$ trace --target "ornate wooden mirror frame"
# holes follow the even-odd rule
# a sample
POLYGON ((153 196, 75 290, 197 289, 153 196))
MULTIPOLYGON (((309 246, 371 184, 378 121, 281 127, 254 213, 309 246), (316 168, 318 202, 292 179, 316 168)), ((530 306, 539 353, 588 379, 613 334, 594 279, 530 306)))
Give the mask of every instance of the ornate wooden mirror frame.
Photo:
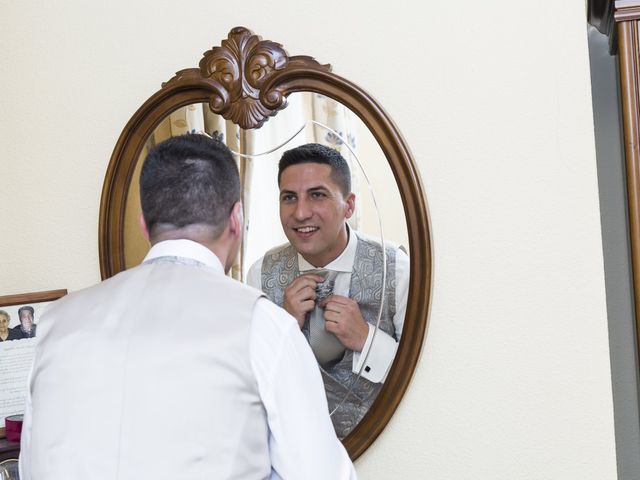
POLYGON ((420 177, 410 152, 399 131, 379 104, 357 85, 332 73, 330 65, 322 65, 309 56, 289 56, 280 44, 263 40, 244 27, 235 27, 221 45, 205 52, 198 68, 181 70, 141 106, 126 125, 116 145, 108 167, 102 193, 99 223, 99 253, 102 278, 107 278, 125 269, 124 240, 124 222, 127 194, 136 163, 148 138, 162 119, 179 108, 194 103, 208 103, 214 112, 246 129, 258 128, 271 116, 286 107, 288 95, 295 92, 312 92, 322 94, 343 104, 358 116, 372 133, 389 162, 401 195, 408 230, 411 276, 407 309, 402 336, 394 362, 380 393, 364 418, 343 441, 352 459, 357 458, 377 437, 391 418, 407 388, 418 361, 425 333, 430 302, 432 270, 431 243, 427 207, 420 177))

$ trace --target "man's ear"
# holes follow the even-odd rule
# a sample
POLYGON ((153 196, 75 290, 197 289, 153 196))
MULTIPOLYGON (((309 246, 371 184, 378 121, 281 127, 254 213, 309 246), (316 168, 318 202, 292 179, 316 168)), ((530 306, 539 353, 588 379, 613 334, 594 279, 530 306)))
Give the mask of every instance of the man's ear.
POLYGON ((345 218, 349 219, 353 214, 355 211, 355 200, 356 198, 354 193, 349 193, 345 199, 346 203, 345 218))
POLYGON ((242 234, 244 227, 243 208, 241 202, 236 202, 233 207, 230 217, 229 222, 230 231, 235 234, 242 234))
POLYGON ((140 213, 139 220, 139 224, 142 232, 146 240, 149 241, 149 232, 148 230, 146 221, 145 221, 143 213, 140 213))

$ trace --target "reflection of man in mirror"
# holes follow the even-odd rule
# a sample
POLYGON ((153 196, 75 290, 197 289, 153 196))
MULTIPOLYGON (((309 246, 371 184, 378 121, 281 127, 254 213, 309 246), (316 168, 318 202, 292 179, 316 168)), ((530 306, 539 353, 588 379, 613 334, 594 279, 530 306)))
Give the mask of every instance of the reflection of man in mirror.
POLYGON ((5 310, 0 310, 0 342, 19 339, 23 337, 18 336, 14 330, 15 329, 9 329, 10 319, 10 315, 5 310))
POLYGON ((34 311, 33 307, 29 306, 22 306, 18 311, 18 315, 20 324, 12 328, 12 330, 17 338, 21 339, 24 338, 31 338, 36 336, 36 328, 37 326, 34 322, 34 311))
POLYGON ((140 185, 143 225, 152 246, 143 263, 93 287, 72 293, 52 305, 39 321, 40 340, 33 369, 22 435, 21 479, 112 479, 199 478, 356 479, 353 465, 331 426, 317 364, 293 317, 266 299, 259 291, 227 277, 242 241, 243 219, 238 171, 229 148, 203 135, 185 135, 160 143, 150 151, 141 170, 140 185), (175 326, 189 324, 189 330, 175 326))
POLYGON ((347 162, 338 151, 319 144, 309 144, 284 152, 279 164, 280 216, 283 229, 290 243, 271 250, 251 267, 248 278, 250 284, 261 288, 270 299, 293 315, 307 338, 322 368, 330 410, 339 405, 352 385, 352 391, 332 417, 337 432, 340 437, 347 435, 360 420, 377 395, 393 360, 404 322, 409 279, 409 261, 405 252, 397 248, 386 247, 386 286, 383 294, 383 252, 381 244, 350 228, 346 223, 355 210, 355 196, 351 191, 350 171, 347 162), (372 342, 381 306, 380 328, 372 342), (360 371, 362 377, 354 383, 360 371))

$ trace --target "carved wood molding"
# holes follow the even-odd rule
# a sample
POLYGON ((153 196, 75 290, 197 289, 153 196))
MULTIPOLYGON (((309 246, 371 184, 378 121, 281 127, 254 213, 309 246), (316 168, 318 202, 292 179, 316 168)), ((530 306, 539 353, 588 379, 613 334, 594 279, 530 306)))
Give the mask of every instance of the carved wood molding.
POLYGON ((614 18, 616 23, 640 19, 640 1, 636 0, 618 0, 614 2, 614 18))
POLYGON ((619 33, 619 29, 618 25, 621 23, 640 19, 640 0, 589 0, 587 7, 587 15, 588 23, 596 28, 602 33, 609 37, 609 50, 610 54, 614 55, 618 53, 619 43, 618 37, 619 33))
POLYGON ((61 297, 67 295, 68 291, 65 289, 59 289, 57 290, 41 291, 37 292, 0 296, 0 306, 6 306, 17 305, 29 303, 36 303, 52 301, 56 300, 61 297))
POLYGON ((589 0, 587 9, 588 23, 594 26, 602 33, 609 36, 615 35, 615 23, 620 22, 640 19, 640 0, 589 0))
POLYGON ((620 87, 624 132, 624 143, 626 170, 628 211, 634 298, 637 344, 640 345, 640 67, 639 63, 640 41, 640 26, 637 20, 621 22, 618 27, 619 42, 620 87))
POLYGON ((280 44, 262 38, 244 27, 234 27, 220 45, 206 51, 199 64, 199 69, 189 69, 178 72, 175 77, 165 84, 169 88, 178 83, 193 81, 200 81, 205 88, 209 88, 211 92, 208 102, 212 111, 237 124, 244 129, 260 128, 268 119, 286 106, 285 94, 276 87, 264 88, 277 73, 292 72, 300 69, 324 71, 331 71, 330 65, 322 65, 311 57, 305 56, 290 57, 280 44))

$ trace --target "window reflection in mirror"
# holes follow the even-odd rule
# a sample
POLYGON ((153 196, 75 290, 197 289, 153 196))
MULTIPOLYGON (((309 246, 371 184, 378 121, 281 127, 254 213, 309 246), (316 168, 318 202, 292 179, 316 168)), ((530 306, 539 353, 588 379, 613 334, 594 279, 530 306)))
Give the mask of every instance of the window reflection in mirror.
MULTIPOLYGON (((233 151, 255 156, 237 156, 243 187, 243 201, 245 212, 245 233, 242 249, 231 273, 237 280, 246 281, 251 266, 273 247, 286 243, 287 239, 281 227, 279 212, 279 189, 277 181, 277 164, 283 152, 305 143, 318 143, 339 150, 348 162, 352 175, 352 190, 356 199, 355 211, 349 220, 349 228, 362 234, 362 238, 377 240, 383 237, 386 246, 408 246, 406 224, 400 195, 391 170, 378 144, 359 118, 343 106, 329 98, 314 93, 296 93, 289 97, 287 107, 257 130, 244 131, 210 111, 206 104, 195 104, 180 108, 161 122, 147 142, 137 163, 128 193, 125 216, 125 259, 127 268, 140 264, 150 247, 139 229, 140 211, 138 181, 141 165, 150 147, 170 137, 191 132, 218 133, 233 151), (320 124, 309 123, 310 119, 320 124)), ((404 298, 397 298, 393 295, 385 297, 387 304, 363 313, 369 323, 376 325, 381 322, 382 330, 372 329, 368 336, 366 352, 354 355, 348 348, 341 359, 321 367, 333 420, 339 437, 344 438, 362 418, 375 398, 395 352, 393 343, 398 339, 402 325, 409 276, 407 259, 399 282, 407 281, 398 288, 404 298), (344 364, 340 370, 337 364, 344 364)), ((394 271, 386 274, 387 290, 396 288, 397 280, 394 258, 394 271)), ((352 289, 347 278, 347 290, 352 289)))

